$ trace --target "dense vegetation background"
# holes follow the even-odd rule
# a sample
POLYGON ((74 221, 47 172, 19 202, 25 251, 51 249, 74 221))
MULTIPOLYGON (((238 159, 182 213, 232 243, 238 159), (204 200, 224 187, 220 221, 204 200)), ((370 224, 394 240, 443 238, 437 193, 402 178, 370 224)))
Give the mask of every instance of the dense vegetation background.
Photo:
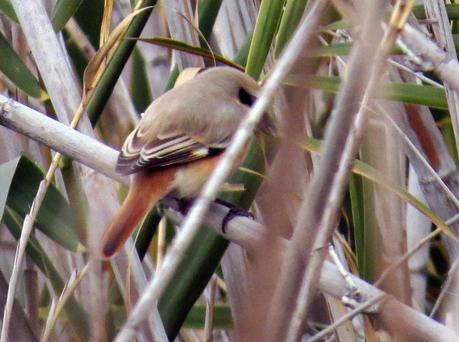
POLYGON ((1 340, 120 340, 226 340, 365 340, 459 341, 458 213, 459 69, 456 52, 459 6, 438 0, 427 0, 415 5, 413 1, 237 0, 129 1, 39 0, 0 0, 0 216, 1 220, 0 305, 3 318, 1 340), (232 190, 218 196, 252 212, 254 219, 244 217, 233 220, 224 235, 220 224, 226 209, 212 204, 201 228, 196 233, 176 210, 161 208, 150 213, 123 252, 108 263, 96 258, 100 235, 125 195, 128 180, 114 173, 116 151, 150 102, 172 87, 183 70, 226 64, 245 71, 263 85, 258 101, 249 116, 267 108, 276 120, 279 135, 253 140, 249 156, 236 175, 231 176, 232 190), (77 129, 82 134, 47 120, 46 116, 77 129))

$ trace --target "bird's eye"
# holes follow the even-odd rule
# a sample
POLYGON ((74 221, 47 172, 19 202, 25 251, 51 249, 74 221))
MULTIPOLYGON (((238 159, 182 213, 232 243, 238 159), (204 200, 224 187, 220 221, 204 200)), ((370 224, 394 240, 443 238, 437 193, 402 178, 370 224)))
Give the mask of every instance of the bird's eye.
POLYGON ((248 93, 244 88, 240 88, 239 91, 238 97, 240 102, 245 105, 250 106, 255 102, 256 98, 256 97, 248 93))

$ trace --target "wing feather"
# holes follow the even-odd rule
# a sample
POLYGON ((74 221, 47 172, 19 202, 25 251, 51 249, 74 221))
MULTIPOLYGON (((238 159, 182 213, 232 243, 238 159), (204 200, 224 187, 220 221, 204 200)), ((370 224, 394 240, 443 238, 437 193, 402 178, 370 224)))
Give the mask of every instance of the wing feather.
POLYGON ((117 171, 124 174, 130 174, 144 169, 148 169, 152 170, 186 163, 219 153, 224 150, 230 141, 230 136, 222 140, 206 144, 200 139, 188 135, 181 132, 177 132, 157 135, 154 139, 146 143, 143 138, 140 130, 136 129, 128 136, 118 157, 117 171))

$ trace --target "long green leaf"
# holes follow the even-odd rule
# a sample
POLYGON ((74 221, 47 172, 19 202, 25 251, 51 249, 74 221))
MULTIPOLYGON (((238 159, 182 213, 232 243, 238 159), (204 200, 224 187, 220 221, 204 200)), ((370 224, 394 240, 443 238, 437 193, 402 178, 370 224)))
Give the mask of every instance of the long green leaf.
MULTIPOLYGON (((233 327, 232 326, 231 311, 229 305, 216 304, 214 308, 214 323, 213 328, 219 330, 227 330, 233 327)), ((205 322, 206 306, 202 305, 195 305, 190 312, 187 317, 184 323, 184 328, 193 329, 204 329, 205 322)))
POLYGON ((198 235, 199 239, 195 238, 187 252, 188 257, 180 264, 170 284, 163 293, 159 302, 159 310, 169 339, 172 341, 180 329, 189 311, 204 289, 219 263, 221 257, 228 244, 227 240, 220 237, 211 230, 201 229, 198 235))
POLYGON ((217 54, 213 54, 207 49, 199 47, 192 46, 184 42, 171 39, 167 38, 140 38, 139 41, 141 41, 161 46, 169 48, 176 50, 183 51, 195 55, 201 56, 208 59, 217 61, 230 66, 243 70, 242 66, 229 60, 222 56, 217 54))
POLYGON ((413 104, 423 105, 439 109, 448 110, 448 106, 446 96, 444 90, 438 87, 425 85, 421 85, 406 83, 390 83, 386 85, 385 84, 378 96, 396 101, 413 104))
MULTIPOLYGON (((381 88, 377 95, 378 97, 412 104, 425 105, 434 108, 447 110, 448 106, 445 93, 443 89, 435 86, 411 84, 407 83, 386 83, 381 88)), ((292 75, 284 79, 284 84, 289 85, 310 88, 323 90, 327 92, 336 93, 338 92, 341 84, 340 78, 335 76, 312 76, 305 78, 298 78, 292 75)))
POLYGON ((351 216, 352 220, 353 234, 355 246, 356 255, 357 259, 357 265, 359 270, 363 270, 365 262, 364 257, 364 253, 361 252, 364 250, 364 234, 365 230, 364 223, 364 211, 362 191, 362 179, 354 174, 351 174, 350 178, 349 187, 349 196, 351 216))
MULTIPOLYGON (((63 196, 57 188, 51 185, 45 197, 43 204, 39 210, 35 224, 37 228, 50 238, 71 251, 82 251, 84 248, 79 241, 74 224, 75 220, 71 208, 63 196)), ((40 182, 44 177, 43 172, 30 160, 25 157, 21 157, 17 162, 13 178, 8 189, 4 188, 2 190, 8 192, 7 205, 13 210, 23 217, 28 214, 32 203, 40 182)))
POLYGON ((13 7, 11 4, 10 0, 0 0, 0 11, 1 11, 11 20, 17 23, 18 21, 18 19, 16 15, 13 7))
POLYGON ((261 5, 257 19, 253 36, 252 43, 250 47, 246 69, 247 73, 257 79, 260 75, 273 40, 281 17, 285 0, 263 0, 261 5))
POLYGON ((84 0, 59 0, 55 6, 51 17, 53 27, 56 32, 60 32, 64 27, 67 22, 76 12, 84 0))
POLYGON ((33 97, 38 98, 42 97, 43 93, 37 80, 20 58, 11 46, 5 37, 4 37, 0 31, 0 71, 12 81, 16 86, 27 94, 33 97))
POLYGON ((278 57, 291 37, 294 31, 297 27, 303 15, 308 0, 286 0, 285 10, 283 15, 279 26, 279 30, 276 39, 276 48, 275 53, 278 57))
POLYGON ((352 43, 336 43, 334 44, 330 44, 330 45, 317 48, 314 48, 309 51, 308 52, 308 57, 334 57, 339 56, 348 55, 352 47, 352 43))
POLYGON ((143 113, 148 106, 152 101, 152 96, 148 77, 146 73, 145 60, 139 50, 135 48, 132 56, 131 77, 131 87, 132 100, 134 105, 136 109, 139 113, 143 113))
MULTIPOLYGON (((221 6, 222 0, 213 0, 211 1, 201 1, 198 11, 199 24, 199 28, 201 32, 202 36, 209 40, 216 19, 221 6)), ((203 40, 201 36, 200 37, 201 47, 207 47, 207 44, 203 40)))
MULTIPOLYGON (((352 27, 350 22, 343 19, 332 23, 324 27, 322 31, 330 30, 345 29, 351 29, 352 27)), ((459 20, 459 5, 455 4, 446 4, 446 9, 449 20, 459 20)), ((412 12, 417 19, 426 19, 426 16, 424 6, 421 4, 414 6, 412 12)))
MULTIPOLYGON (((26 251, 30 258, 40 270, 49 280, 57 296, 59 296, 64 288, 65 284, 54 265, 45 252, 36 238, 32 235, 30 236, 27 244, 26 251)), ((82 341, 87 341, 89 338, 89 324, 87 319, 88 315, 80 304, 79 304, 72 295, 65 305, 64 310, 76 333, 82 341)), ((22 221, 19 215, 12 210, 8 208, 5 213, 4 218, 4 222, 11 233, 15 238, 19 240, 21 233, 22 221)))
POLYGON ((7 162, 0 165, 0 221, 3 216, 4 211, 6 206, 8 193, 11 186, 20 157, 18 157, 7 162))
MULTIPOLYGON (((136 41, 131 39, 125 39, 119 44, 114 53, 100 79, 94 90, 93 94, 87 106, 87 113, 93 125, 95 125, 101 113, 103 108, 108 100, 119 77, 124 67, 134 48, 136 41)), ((148 8, 141 12, 133 19, 126 32, 125 37, 136 38, 140 35, 149 17, 152 10, 150 7, 155 6, 157 0, 142 0, 140 8, 148 8)))
POLYGON ((90 1, 83 1, 81 5, 73 16, 81 29, 85 34, 91 43, 94 48, 98 48, 100 41, 100 36, 101 24, 103 16, 105 0, 94 0, 90 1))
MULTIPOLYGON (((459 5, 455 4, 447 4, 446 7, 447 12, 449 20, 455 20, 459 19, 459 5)), ((424 5, 420 4, 413 7, 413 14, 419 19, 426 19, 426 13, 425 15, 424 5)))

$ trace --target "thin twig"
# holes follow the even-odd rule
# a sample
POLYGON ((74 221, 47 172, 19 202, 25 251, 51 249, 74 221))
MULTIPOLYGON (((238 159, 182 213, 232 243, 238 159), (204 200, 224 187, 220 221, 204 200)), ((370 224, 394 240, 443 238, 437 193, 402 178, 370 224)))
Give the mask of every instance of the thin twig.
POLYGON ((215 311, 214 313, 215 307, 216 288, 217 286, 216 279, 211 279, 210 286, 209 297, 206 304, 206 310, 204 330, 204 341, 209 342, 213 342, 213 335, 214 321, 215 311))
POLYGON ((328 335, 332 333, 341 325, 345 323, 371 306, 384 299, 385 294, 381 294, 374 297, 364 302, 338 319, 329 326, 310 338, 305 341, 308 342, 315 342, 320 340, 328 335))
POLYGON ((442 304, 445 297, 449 292, 450 290, 449 288, 455 279, 456 272, 458 271, 459 267, 459 260, 455 260, 453 264, 448 273, 448 275, 447 279, 442 285, 442 289, 429 315, 429 317, 433 318, 442 304))
POLYGON ((44 342, 49 341, 50 335, 59 315, 70 297, 74 292, 82 280, 88 273, 94 262, 90 260, 84 267, 81 272, 73 273, 70 278, 68 282, 64 288, 60 296, 58 301, 52 303, 54 304, 50 310, 44 331, 41 339, 39 341, 44 342))
MULTIPOLYGON (((391 115, 380 106, 378 108, 383 114, 387 120, 393 127, 400 136, 407 146, 413 153, 424 167, 441 188, 444 192, 446 198, 454 204, 457 209, 459 209, 459 200, 456 196, 451 190, 445 183, 442 179, 440 175, 436 172, 424 156, 416 147, 403 131, 397 124, 391 115)), ((379 114, 371 109, 367 109, 372 111, 377 114, 379 114)), ((425 181, 425 179, 422 180, 425 181)))
MULTIPOLYGON (((446 50, 445 52, 450 59, 457 62, 457 56, 454 41, 446 8, 444 0, 426 0, 424 3, 426 14, 428 19, 433 19, 438 20, 436 24, 432 25, 432 29, 435 37, 439 42, 439 45, 446 50)), ((448 82, 444 86, 448 104, 448 109, 451 119, 456 145, 456 151, 459 151, 459 101, 458 92, 451 87, 448 82)))
POLYGON ((402 31, 402 37, 407 46, 413 54, 422 60, 428 61, 436 74, 446 83, 448 84, 457 91, 459 91, 459 64, 457 60, 451 59, 445 51, 438 47, 436 43, 429 39, 422 33, 415 29, 412 25, 406 24, 402 31))
POLYGON ((378 286, 395 270, 399 267, 406 261, 423 246, 428 242, 432 240, 442 232, 442 229, 438 228, 432 232, 419 241, 418 241, 416 245, 414 246, 408 251, 401 256, 396 262, 392 264, 382 272, 380 276, 374 285, 378 286))

